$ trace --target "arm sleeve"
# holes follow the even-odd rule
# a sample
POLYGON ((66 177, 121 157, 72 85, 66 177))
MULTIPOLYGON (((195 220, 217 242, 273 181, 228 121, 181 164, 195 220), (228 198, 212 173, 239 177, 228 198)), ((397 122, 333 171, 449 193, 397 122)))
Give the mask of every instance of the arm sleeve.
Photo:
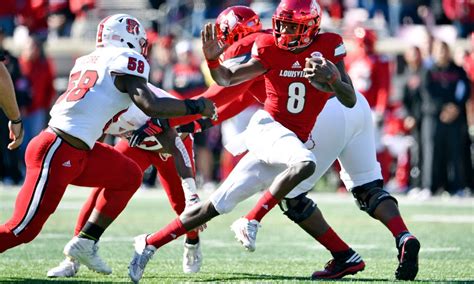
POLYGON ((131 75, 143 78, 147 80, 149 77, 150 67, 146 59, 140 54, 131 50, 125 50, 122 52, 110 62, 109 69, 110 73, 116 74, 131 75))
POLYGON ((0 62, 4 61, 5 59, 4 55, 2 51, 0 51, 0 62))

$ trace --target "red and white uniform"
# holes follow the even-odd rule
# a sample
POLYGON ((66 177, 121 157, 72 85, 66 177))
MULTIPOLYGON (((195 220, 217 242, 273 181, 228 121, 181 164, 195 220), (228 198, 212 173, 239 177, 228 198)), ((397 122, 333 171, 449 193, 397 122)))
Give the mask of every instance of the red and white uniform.
MULTIPOLYGON (((142 173, 151 165, 155 166, 158 172, 160 181, 168 197, 170 203, 174 211, 179 215, 185 210, 185 195, 182 188, 181 179, 177 172, 173 155, 159 153, 155 151, 162 148, 158 141, 153 137, 149 137, 138 147, 129 147, 127 139, 121 139, 113 148, 132 160, 138 165, 142 173)), ((122 138, 126 138, 130 137, 131 133, 146 123, 150 118, 135 105, 133 105, 114 122, 110 124, 105 133, 122 138)), ((85 224, 93 209, 103 188, 94 188, 87 201, 81 210, 76 226, 75 235, 77 235, 85 224)), ((193 151, 193 143, 192 136, 188 136, 183 139, 185 147, 193 168, 194 168, 193 151)), ((148 83, 149 87, 157 97, 174 97, 168 93, 148 83)), ((197 232, 193 231, 187 234, 190 239, 196 238, 197 232)))
POLYGON ((137 164, 108 145, 96 141, 101 135, 108 121, 112 121, 115 115, 127 109, 132 102, 128 94, 119 92, 113 84, 114 76, 118 74, 127 74, 148 78, 149 66, 143 56, 129 49, 108 47, 110 48, 100 48, 90 54, 78 59, 71 72, 68 89, 60 98, 51 111, 51 120, 49 125, 81 140, 89 146, 90 150, 80 150, 71 146, 49 129, 42 132, 31 141, 27 148, 25 157, 27 169, 25 181, 18 195, 13 215, 5 224, 0 226, 0 252, 35 239, 48 218, 55 210, 69 184, 90 187, 103 187, 95 206, 96 210, 113 219, 124 209, 131 197, 141 184, 142 174, 137 164))
POLYGON ((307 161, 317 161, 314 156, 303 144, 308 139, 317 117, 330 95, 320 91, 313 87, 304 76, 305 58, 309 57, 316 52, 335 63, 339 62, 346 55, 341 36, 330 33, 316 35, 312 42, 303 52, 296 54, 280 49, 275 44, 273 35, 264 34, 256 38, 252 51, 252 57, 259 61, 268 70, 264 75, 266 92, 267 96, 264 105, 264 110, 257 111, 251 120, 247 129, 242 136, 244 143, 238 141, 233 145, 229 145, 231 152, 238 153, 244 150, 243 145, 258 158, 270 164, 282 164, 291 165, 298 162, 307 161))
MULTIPOLYGON (((318 164, 313 175, 296 186, 286 197, 292 198, 311 190, 337 158, 342 166, 340 176, 347 189, 353 188, 378 179, 382 179, 380 166, 376 159, 373 135, 374 131, 370 108, 365 98, 357 92, 357 104, 352 108, 345 107, 335 98, 329 99, 321 112, 311 133, 315 141, 309 140, 304 144, 318 160, 318 164)), ((269 186, 278 174, 286 168, 281 165, 269 165, 248 152, 240 161, 228 177, 210 197, 211 202, 220 214, 228 213, 239 203, 269 186)))
MULTIPOLYGON (((375 157, 374 132, 370 108, 366 100, 361 94, 357 92, 357 104, 352 108, 346 108, 335 98, 328 100, 318 117, 317 121, 311 131, 311 136, 314 140, 307 141, 306 145, 318 160, 318 165, 314 174, 309 178, 298 185, 287 197, 291 198, 312 189, 314 185, 323 175, 337 158, 342 165, 341 178, 348 189, 350 189, 381 178, 380 166, 375 157)), ((269 186, 274 179, 284 168, 283 166, 271 166, 259 159, 254 154, 248 153, 239 163, 222 185, 211 195, 210 200, 220 214, 228 213, 240 202, 269 186)), ((234 115, 252 104, 265 98, 266 89, 261 77, 232 87, 225 88, 214 85, 203 95, 217 103, 219 118, 218 123, 234 115)), ((226 55, 229 50, 240 50, 244 52, 260 33, 253 33, 235 43, 226 50, 226 55)))

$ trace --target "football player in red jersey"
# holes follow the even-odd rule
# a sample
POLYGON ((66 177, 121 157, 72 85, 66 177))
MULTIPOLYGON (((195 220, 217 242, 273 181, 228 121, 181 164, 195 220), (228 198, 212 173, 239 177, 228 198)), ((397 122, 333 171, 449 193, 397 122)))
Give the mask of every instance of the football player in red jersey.
MULTIPOLYGON (((315 50, 305 50, 307 46, 311 44, 312 37, 319 31, 319 5, 315 1, 306 3, 312 15, 305 18, 311 27, 310 32, 297 35, 297 37, 307 37, 304 44, 299 43, 291 47, 286 44, 293 44, 292 40, 285 43, 280 47, 275 47, 275 41, 272 35, 263 34, 255 38, 257 42, 277 53, 284 51, 281 55, 294 54, 292 63, 266 68, 258 61, 254 59, 231 68, 240 68, 244 65, 251 76, 247 80, 254 79, 266 73, 264 77, 267 89, 273 89, 272 93, 268 94, 264 105, 268 111, 259 111, 253 117, 243 142, 238 144, 247 146, 250 151, 246 156, 252 160, 257 159, 266 161, 265 167, 271 167, 280 164, 289 166, 278 178, 274 185, 276 198, 269 192, 263 198, 270 198, 270 205, 265 206, 268 210, 275 206, 284 196, 300 182, 312 175, 315 168, 315 158, 302 142, 308 140, 309 134, 313 127, 317 115, 323 107, 330 94, 314 89, 306 78, 303 69, 305 58, 309 57, 315 50), (272 73, 279 80, 283 79, 286 85, 284 97, 281 99, 281 85, 276 92, 267 77, 267 73, 272 73), (282 125, 278 120, 295 130, 296 134, 282 125), (309 107, 305 108, 305 100, 308 100, 309 107), (275 70, 282 67, 291 70, 275 70), (308 88, 309 95, 305 96, 308 88), (260 138, 258 142, 253 138, 260 138), (288 88, 291 93, 287 94, 288 88), (266 137, 270 139, 260 139, 266 137)), ((134 282, 138 282, 141 278, 146 264, 156 249, 182 234, 189 228, 193 228, 205 219, 209 220, 222 212, 226 212, 225 208, 218 209, 213 207, 209 201, 199 209, 189 214, 181 214, 190 217, 183 221, 179 218, 175 220, 164 229, 150 236, 142 235, 137 237, 135 243, 135 253, 129 267, 129 275, 134 282), (205 212, 199 216, 198 211, 205 212)), ((333 84, 339 99, 348 106, 352 107, 356 101, 355 95, 347 75, 343 83, 336 67, 327 65, 324 58, 321 62, 321 69, 313 70, 313 74, 322 75, 333 84)), ((355 273, 363 269, 365 265, 360 256, 349 248, 331 229, 331 233, 326 236, 334 241, 331 243, 334 253, 340 252, 344 254, 344 259, 348 264, 331 277, 336 278, 355 273)), ((224 48, 219 48, 216 30, 211 33, 212 25, 207 25, 203 34, 203 50, 209 60, 209 51, 214 52, 213 59, 217 63, 214 68, 220 66, 217 60, 224 48)), ((341 60, 345 53, 341 38, 333 33, 321 37, 320 42, 336 39, 335 46, 318 50, 323 54, 334 61, 341 60)), ((284 25, 283 30, 291 27, 289 23, 284 25)), ((246 80, 241 79, 233 84, 242 83, 246 80)), ((339 64, 343 74, 344 64, 339 64)), ((224 70, 229 70, 224 67, 218 67, 224 70)), ((237 149, 242 152, 248 149, 237 149)), ((308 26, 302 25, 301 30, 308 26)), ((314 203, 308 205, 314 208, 314 203)), ((262 218, 264 214, 258 213, 262 218)), ((269 57, 269 52, 264 54, 269 57)))
MULTIPOLYGON (((366 100, 358 93, 358 100, 354 109, 343 108, 334 97, 326 106, 312 132, 314 137, 318 133, 332 133, 315 140, 317 146, 311 149, 322 163, 315 173, 304 186, 298 185, 301 194, 294 198, 285 198, 281 205, 286 215, 333 252, 346 246, 326 223, 313 201, 306 197, 307 193, 338 156, 342 162, 344 171, 340 174, 348 188, 355 189, 353 193, 359 202, 363 202, 368 190, 373 189, 371 196, 383 197, 376 203, 372 202, 370 208, 361 205, 361 209, 366 211, 375 218, 385 221, 381 212, 374 213, 376 208, 393 209, 387 208, 387 204, 380 206, 381 202, 393 204, 396 212, 394 219, 400 218, 394 198, 383 191, 379 165, 375 159, 372 126, 365 123, 356 123, 356 121, 370 121, 370 112, 366 100), (341 129, 333 129, 332 125, 337 124, 341 122, 341 129), (359 149, 360 144, 367 144, 367 150, 359 149), (331 140, 326 136, 335 136, 331 140)), ((141 236, 136 244, 137 255, 143 255, 143 259, 133 259, 131 269, 138 263, 145 264, 155 249, 172 240, 171 236, 180 236, 179 222, 186 228, 199 223, 198 218, 210 219, 219 214, 223 214, 233 209, 235 205, 267 186, 264 182, 269 181, 280 172, 261 168, 261 164, 253 159, 247 159, 245 163, 240 163, 230 176, 237 175, 238 182, 230 177, 211 197, 211 201, 205 202, 190 220, 185 215, 179 220, 175 220, 167 227, 152 236, 157 241, 153 243, 148 239, 145 244, 145 236, 141 236), (247 179, 247 184, 242 180, 247 179)), ((253 85, 248 81, 238 85, 220 89, 216 86, 211 87, 215 92, 204 96, 211 95, 218 108, 220 122, 255 102, 252 96, 259 101, 265 100, 265 85, 257 85, 260 77, 253 80, 253 85), (239 86, 244 86, 239 96, 236 92, 239 86), (227 105, 221 105, 226 98, 227 105), (226 92, 227 88, 234 90, 226 92)), ((349 258, 339 257, 342 253, 335 253, 335 260, 323 271, 314 273, 313 278, 317 279, 340 278, 347 274, 359 271, 361 267, 358 254, 348 254, 356 260, 355 265, 341 266, 349 258)), ((259 34, 254 32, 228 48, 223 55, 224 65, 229 66, 235 60, 241 63, 249 61, 250 45, 259 34)), ((221 29, 220 18, 228 18, 234 16, 245 22, 246 17, 239 11, 233 11, 234 6, 223 11, 217 20, 217 37, 227 44, 226 36, 234 37, 225 23, 221 29)), ((204 118, 178 129, 189 131, 194 131, 214 124, 204 118)), ((401 232, 408 233, 405 225, 395 228, 391 224, 390 229, 395 237, 401 232)), ((130 271, 130 276, 137 281, 142 277, 143 269, 130 271)))
POLYGON ((125 14, 117 14, 106 18, 99 23, 95 51, 77 59, 70 75, 68 89, 58 100, 50 112, 51 116, 49 127, 36 136, 27 147, 25 158, 27 169, 25 181, 17 196, 13 216, 0 226, 0 253, 19 245, 32 241, 39 233, 50 215, 54 213, 68 185, 105 187, 99 196, 93 212, 74 241, 69 243, 65 253, 69 256, 78 260, 92 270, 109 275, 112 269, 99 257, 97 242, 104 231, 122 211, 141 183, 142 174, 137 164, 108 145, 97 142, 107 125, 132 104, 136 104, 143 112, 152 117, 160 116, 167 117, 198 113, 213 116, 215 108, 212 102, 206 99, 195 101, 181 101, 176 99, 155 97, 147 86, 149 67, 146 59, 147 39, 143 27, 136 18, 125 14))

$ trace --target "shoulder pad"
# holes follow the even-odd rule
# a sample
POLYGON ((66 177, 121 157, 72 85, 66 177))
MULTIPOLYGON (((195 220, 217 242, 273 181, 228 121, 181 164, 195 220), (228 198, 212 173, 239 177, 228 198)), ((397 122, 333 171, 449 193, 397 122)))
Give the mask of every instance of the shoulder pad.
POLYGON ((111 73, 131 75, 141 77, 148 80, 150 69, 150 67, 146 59, 140 54, 130 49, 121 48, 117 48, 118 52, 117 53, 108 66, 111 73))

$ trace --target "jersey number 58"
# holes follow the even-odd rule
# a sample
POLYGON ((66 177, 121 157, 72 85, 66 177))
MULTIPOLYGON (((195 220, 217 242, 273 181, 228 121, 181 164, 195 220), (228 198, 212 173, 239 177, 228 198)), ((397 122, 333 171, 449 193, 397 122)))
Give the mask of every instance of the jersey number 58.
POLYGON ((88 91, 95 85, 98 79, 98 75, 97 71, 93 70, 87 70, 81 75, 81 71, 76 72, 70 75, 68 87, 64 94, 59 97, 56 103, 58 103, 66 98, 67 102, 77 101, 83 98, 88 91))

